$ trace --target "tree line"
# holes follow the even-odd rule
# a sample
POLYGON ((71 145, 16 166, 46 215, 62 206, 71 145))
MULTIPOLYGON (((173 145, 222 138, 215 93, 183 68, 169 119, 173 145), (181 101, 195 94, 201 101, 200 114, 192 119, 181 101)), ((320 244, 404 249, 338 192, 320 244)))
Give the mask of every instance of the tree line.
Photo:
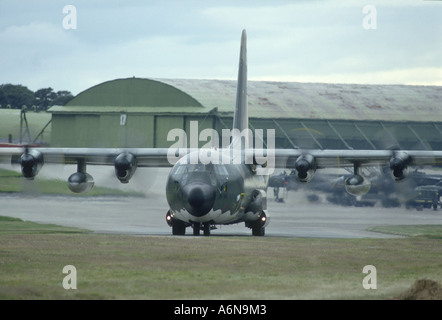
POLYGON ((45 111, 53 105, 64 105, 74 97, 70 92, 65 90, 57 91, 49 87, 40 89, 34 92, 23 85, 3 84, 0 87, 0 108, 21 109, 25 106, 30 110, 39 111, 45 111))

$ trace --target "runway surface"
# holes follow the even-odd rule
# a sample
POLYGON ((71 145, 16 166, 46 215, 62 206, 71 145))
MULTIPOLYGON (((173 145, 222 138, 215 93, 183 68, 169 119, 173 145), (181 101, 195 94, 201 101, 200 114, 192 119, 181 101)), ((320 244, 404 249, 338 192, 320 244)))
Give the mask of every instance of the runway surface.
MULTIPOLYGON (((0 194, 0 215, 16 217, 26 220, 43 223, 50 223, 87 229, 97 232, 140 235, 171 235, 171 228, 166 224, 165 217, 168 208, 164 188, 168 170, 150 171, 148 170, 140 173, 132 184, 132 188, 144 190, 146 197, 119 197, 108 196, 94 197, 62 196, 50 196, 35 194, 0 194)), ((344 207, 328 203, 324 200, 319 203, 309 203, 303 191, 297 192, 289 192, 285 204, 268 200, 268 207, 270 222, 266 230, 266 236, 303 237, 340 238, 386 238, 394 236, 367 231, 367 227, 382 225, 393 225, 442 224, 442 210, 434 211, 426 208, 422 211, 408 210, 404 208, 361 207, 344 207)), ((212 235, 251 235, 251 231, 242 224, 226 226, 219 226, 217 230, 212 230, 212 235)), ((96 172, 93 174, 106 177, 96 183, 111 186, 120 184, 111 175, 96 172)), ((51 177, 51 174, 43 173, 43 177, 51 177)), ((188 227, 187 234, 192 234, 192 230, 188 227)), ((52 175, 60 175, 55 170, 52 175)))

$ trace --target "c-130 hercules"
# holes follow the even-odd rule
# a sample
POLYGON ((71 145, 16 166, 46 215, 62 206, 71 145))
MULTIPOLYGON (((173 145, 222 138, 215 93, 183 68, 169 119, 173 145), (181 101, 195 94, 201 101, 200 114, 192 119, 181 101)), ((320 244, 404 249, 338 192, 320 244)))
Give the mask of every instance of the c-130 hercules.
POLYGON ((216 225, 236 224, 244 222, 246 227, 251 228, 253 236, 264 236, 269 217, 267 210, 267 197, 268 175, 275 168, 295 169, 297 181, 308 183, 312 179, 316 170, 327 167, 353 167, 354 172, 345 182, 345 188, 351 195, 361 195, 369 191, 370 183, 362 174, 361 166, 389 165, 394 180, 399 181, 406 178, 410 165, 433 165, 442 163, 442 151, 393 150, 329 150, 307 149, 266 149, 250 148, 248 138, 247 91, 247 64, 246 33, 243 29, 241 40, 236 102, 231 143, 225 148, 212 148, 203 152, 211 161, 201 156, 201 149, 141 148, 30 148, 0 148, 0 160, 20 164, 23 176, 27 179, 33 179, 45 163, 77 164, 77 171, 68 178, 68 187, 74 192, 88 192, 94 185, 93 179, 86 171, 86 165, 114 165, 116 177, 123 183, 128 183, 138 167, 173 167, 167 179, 166 194, 169 209, 166 214, 166 221, 172 228, 172 235, 184 235, 188 226, 193 227, 193 235, 199 235, 202 228, 204 235, 210 235, 210 230, 216 225), (170 161, 171 157, 178 161, 170 161))

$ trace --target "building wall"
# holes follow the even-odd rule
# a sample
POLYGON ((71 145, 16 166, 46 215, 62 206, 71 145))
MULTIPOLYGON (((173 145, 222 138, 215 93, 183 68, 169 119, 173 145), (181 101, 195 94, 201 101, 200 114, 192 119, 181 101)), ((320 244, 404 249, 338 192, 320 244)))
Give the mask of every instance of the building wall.
POLYGON ((66 114, 68 115, 53 114, 51 146, 56 147, 152 147, 154 144, 154 121, 155 117, 153 115, 131 114, 127 114, 125 121, 122 121, 121 114, 66 114))
MULTIPOLYGON (((184 130, 186 133, 186 143, 190 148, 191 130, 191 126, 193 128, 192 135, 195 131, 197 139, 199 139, 201 131, 205 129, 214 127, 214 116, 208 116, 162 115, 146 114, 136 114, 128 113, 122 114, 116 113, 110 114, 104 113, 102 114, 53 114, 51 145, 53 147, 99 147, 128 148, 132 147, 137 148, 150 147, 165 148, 169 147, 177 141, 177 138, 173 136, 171 130, 175 129, 184 130), (167 141, 169 132, 171 132, 170 141, 167 141)), ((198 141, 198 147, 205 145, 207 141, 198 141)))
MULTIPOLYGON (((120 113, 106 114, 53 114, 51 146, 56 147, 132 147, 136 148, 149 147, 166 148, 176 144, 177 139, 171 130, 178 129, 185 131, 187 147, 191 147, 191 134, 196 135, 199 147, 206 145, 211 139, 204 140, 200 132, 205 129, 213 128, 218 132, 220 148, 222 144, 222 129, 231 129, 232 117, 220 117, 213 115, 185 115, 137 114, 126 113, 124 122, 120 113), (167 141, 169 131, 171 141, 167 141)), ((262 129, 264 142, 266 143, 268 130, 274 130, 275 136, 275 144, 277 148, 291 148, 295 147, 306 148, 347 149, 383 149, 390 148, 442 150, 442 123, 361 121, 294 119, 262 119, 252 118, 249 125, 255 139, 257 129, 262 129)))

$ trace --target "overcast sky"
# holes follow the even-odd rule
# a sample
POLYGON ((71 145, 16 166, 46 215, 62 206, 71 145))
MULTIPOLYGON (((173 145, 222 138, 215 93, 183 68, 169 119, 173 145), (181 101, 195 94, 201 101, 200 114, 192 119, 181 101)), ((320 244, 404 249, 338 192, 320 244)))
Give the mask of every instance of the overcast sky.
POLYGON ((44 87, 51 87, 55 90, 68 90, 75 94, 104 81, 135 76, 148 78, 236 79, 241 31, 246 28, 248 37, 248 68, 250 80, 346 83, 442 85, 442 1, 405 0, 399 1, 348 1, 344 0, 312 1, 207 0, 81 1, 40 0, 36 1, 0 0, 0 83, 22 84, 34 91, 44 87), (62 12, 66 5, 73 5, 75 11, 62 12), (76 29, 68 29, 76 24, 76 29))

